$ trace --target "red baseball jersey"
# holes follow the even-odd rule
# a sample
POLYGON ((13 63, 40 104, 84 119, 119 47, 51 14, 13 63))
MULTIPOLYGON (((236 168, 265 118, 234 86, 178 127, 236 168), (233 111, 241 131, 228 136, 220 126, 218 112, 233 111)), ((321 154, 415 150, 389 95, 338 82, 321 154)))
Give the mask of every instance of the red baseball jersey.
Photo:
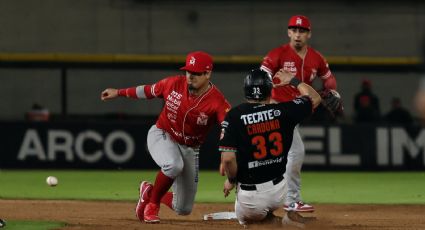
POLYGON ((170 134, 174 140, 180 144, 191 146, 200 146, 204 141, 208 132, 213 125, 217 123, 221 123, 224 119, 226 114, 230 109, 230 105, 219 90, 210 82, 211 86, 204 94, 197 96, 191 95, 189 92, 186 77, 181 75, 166 78, 152 85, 145 85, 144 90, 146 97, 149 99, 157 97, 163 98, 165 103, 163 108, 156 123, 157 127, 164 130, 170 134))
MULTIPOLYGON (((307 52, 303 60, 288 43, 270 51, 264 58, 261 67, 264 70, 268 72, 273 76, 278 70, 282 68, 294 74, 298 79, 307 84, 311 85, 314 79, 318 77, 324 81, 330 78, 334 78, 324 57, 317 51, 307 46, 307 52)), ((294 87, 290 85, 286 85, 278 88, 273 88, 272 93, 272 98, 279 102, 291 101, 292 100, 300 95, 299 91, 294 87)), ((326 88, 332 89, 336 89, 336 83, 334 84, 329 84, 332 86, 326 88)))

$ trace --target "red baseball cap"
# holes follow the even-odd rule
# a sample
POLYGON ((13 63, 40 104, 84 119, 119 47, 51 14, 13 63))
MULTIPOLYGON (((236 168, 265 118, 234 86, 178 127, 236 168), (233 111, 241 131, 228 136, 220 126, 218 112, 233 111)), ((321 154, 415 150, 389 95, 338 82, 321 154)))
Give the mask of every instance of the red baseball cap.
POLYGON ((288 28, 293 27, 298 27, 303 28, 309 30, 311 30, 311 26, 310 21, 306 16, 300 15, 296 15, 291 17, 288 24, 288 28))
POLYGON ((180 68, 180 70, 184 70, 192 72, 201 73, 207 71, 211 71, 213 68, 213 60, 211 56, 207 53, 202 51, 194 51, 196 52, 189 53, 186 58, 186 64, 184 67, 180 68))

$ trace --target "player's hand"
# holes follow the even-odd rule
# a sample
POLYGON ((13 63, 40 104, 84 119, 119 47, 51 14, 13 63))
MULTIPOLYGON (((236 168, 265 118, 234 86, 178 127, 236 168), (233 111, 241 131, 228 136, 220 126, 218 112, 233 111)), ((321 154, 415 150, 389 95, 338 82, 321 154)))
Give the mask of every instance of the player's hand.
POLYGON ((273 87, 278 87, 286 85, 290 83, 290 80, 295 76, 287 70, 281 69, 273 76, 273 87))
POLYGON ((118 97, 118 90, 113 88, 107 88, 109 89, 105 89, 101 94, 101 100, 103 100, 103 101, 112 99, 118 97))
POLYGON ((230 192, 235 186, 235 184, 230 183, 228 179, 226 179, 224 183, 223 194, 224 192, 224 197, 227 197, 230 193, 230 192))

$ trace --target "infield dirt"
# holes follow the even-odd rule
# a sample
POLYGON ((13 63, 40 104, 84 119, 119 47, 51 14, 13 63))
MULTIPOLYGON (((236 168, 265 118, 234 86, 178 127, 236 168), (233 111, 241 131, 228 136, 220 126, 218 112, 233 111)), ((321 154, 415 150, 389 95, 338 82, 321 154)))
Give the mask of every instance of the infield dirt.
MULTIPOLYGON (((236 220, 216 221, 203 221, 203 215, 211 212, 233 211, 233 204, 225 204, 205 203, 195 204, 192 214, 188 216, 178 216, 164 205, 160 210, 161 224, 142 224, 135 216, 134 210, 136 202, 69 201, 47 200, 0 200, 0 217, 6 220, 33 220, 58 221, 68 223, 62 230, 122 230, 129 229, 133 230, 142 229, 172 230, 177 229, 244 229, 236 220)), ((396 230, 400 229, 407 230, 425 229, 425 205, 345 205, 315 204, 316 212, 305 216, 315 216, 317 220, 308 224, 305 229, 358 229, 362 230, 383 229, 396 230)), ((298 229, 290 226, 279 226, 275 224, 269 223, 265 224, 249 225, 247 229, 298 229)), ((283 209, 274 213, 278 216, 283 216, 283 209)))

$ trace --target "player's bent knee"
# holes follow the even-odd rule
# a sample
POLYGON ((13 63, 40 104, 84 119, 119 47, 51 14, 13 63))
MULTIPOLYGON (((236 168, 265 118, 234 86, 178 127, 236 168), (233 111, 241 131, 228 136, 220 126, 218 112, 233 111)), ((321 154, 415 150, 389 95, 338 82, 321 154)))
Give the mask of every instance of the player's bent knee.
POLYGON ((177 163, 173 165, 164 165, 162 168, 164 174, 172 178, 176 178, 183 170, 183 163, 177 163))
POLYGON ((300 174, 300 172, 302 168, 302 164, 294 164, 293 167, 290 168, 291 174, 291 175, 295 175, 300 174))

